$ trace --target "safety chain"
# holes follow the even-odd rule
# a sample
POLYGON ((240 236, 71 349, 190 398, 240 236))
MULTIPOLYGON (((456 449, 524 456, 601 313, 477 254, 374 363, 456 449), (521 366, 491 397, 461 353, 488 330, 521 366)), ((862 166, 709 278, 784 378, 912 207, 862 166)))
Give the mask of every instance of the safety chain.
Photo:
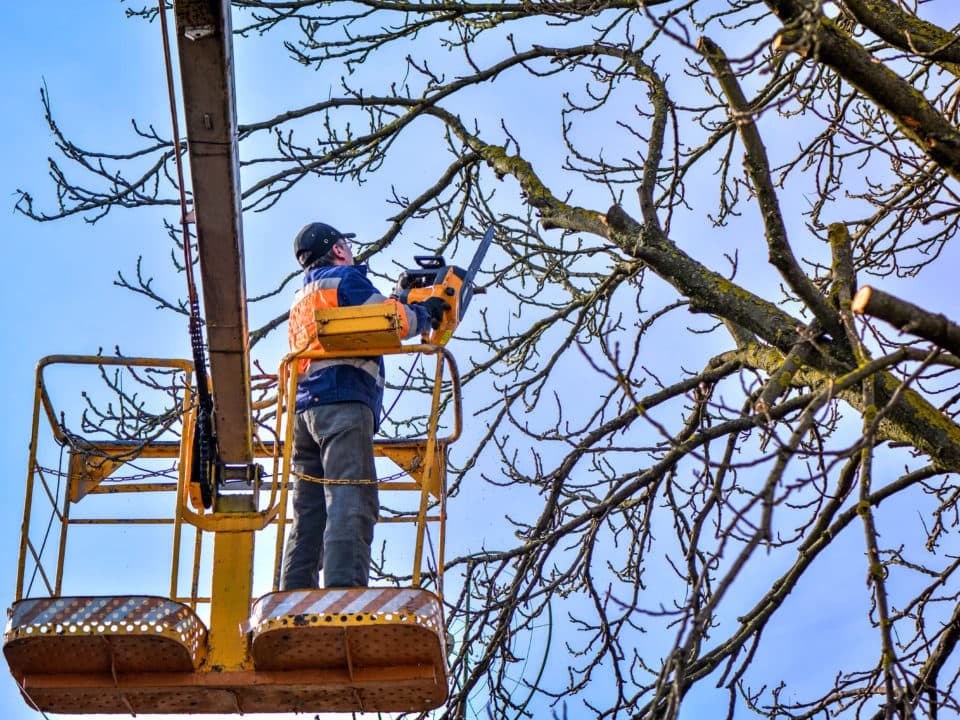
MULTIPOLYGON (((170 479, 177 479, 177 468, 174 466, 165 469, 154 471, 144 471, 138 474, 119 477, 109 477, 103 478, 103 482, 112 483, 117 483, 144 480, 157 477, 162 477, 170 479)), ((46 467, 38 464, 34 467, 41 472, 51 476, 62 477, 69 477, 70 473, 67 471, 46 467)))
POLYGON ((407 474, 402 472, 374 480, 347 480, 339 479, 321 478, 294 471, 289 473, 296 478, 319 484, 336 485, 364 485, 377 484, 381 482, 387 482, 398 479, 405 476, 407 474))

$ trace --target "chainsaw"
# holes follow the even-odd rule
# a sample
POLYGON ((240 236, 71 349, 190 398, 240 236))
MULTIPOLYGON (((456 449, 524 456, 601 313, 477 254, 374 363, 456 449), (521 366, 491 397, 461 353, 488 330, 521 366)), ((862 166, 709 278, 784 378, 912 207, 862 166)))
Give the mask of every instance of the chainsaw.
POLYGON ((406 304, 421 302, 433 297, 441 298, 449 305, 439 325, 423 336, 424 341, 438 345, 445 345, 461 321, 474 294, 480 294, 484 291, 474 285, 475 277, 494 237, 495 227, 491 226, 485 233, 467 270, 447 264, 443 256, 414 256, 418 268, 404 270, 399 277, 392 296, 406 304))

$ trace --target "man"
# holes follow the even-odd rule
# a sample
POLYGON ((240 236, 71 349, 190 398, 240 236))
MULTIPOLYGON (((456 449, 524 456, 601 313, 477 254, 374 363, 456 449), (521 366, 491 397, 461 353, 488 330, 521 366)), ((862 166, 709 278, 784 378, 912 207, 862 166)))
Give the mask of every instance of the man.
MULTIPOLYGON (((303 368, 297 390, 292 457, 294 475, 292 525, 284 553, 280 590, 318 588, 319 571, 323 569, 324 587, 367 587, 373 532, 379 509, 372 439, 379 424, 384 382, 383 357, 314 360, 303 368)), ((341 233, 329 225, 317 222, 306 225, 296 237, 293 250, 304 271, 304 286, 296 294, 290 316, 289 335, 292 350, 297 350, 295 337, 304 336, 305 324, 312 319, 312 308, 394 303, 398 306, 404 338, 424 333, 429 326, 439 323, 448 304, 438 298, 407 305, 381 295, 367 277, 367 267, 355 265, 349 240, 354 233, 341 233)))

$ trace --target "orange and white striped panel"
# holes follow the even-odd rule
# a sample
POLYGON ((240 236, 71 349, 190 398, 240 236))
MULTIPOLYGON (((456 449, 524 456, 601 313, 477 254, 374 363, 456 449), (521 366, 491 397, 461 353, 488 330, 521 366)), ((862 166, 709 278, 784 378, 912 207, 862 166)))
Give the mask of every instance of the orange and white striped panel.
POLYGON ((302 590, 273 593, 260 598, 254 605, 250 620, 246 629, 260 630, 276 619, 295 616, 299 626, 319 623, 352 624, 357 621, 366 624, 373 622, 427 625, 439 630, 442 620, 439 599, 430 592, 413 588, 352 588, 350 589, 302 590))
POLYGON ((146 596, 118 596, 114 597, 76 597, 25 599, 17 602, 11 609, 5 635, 7 640, 17 636, 56 634, 60 635, 151 634, 171 635, 195 650, 206 632, 204 626, 188 607, 165 598, 146 596))

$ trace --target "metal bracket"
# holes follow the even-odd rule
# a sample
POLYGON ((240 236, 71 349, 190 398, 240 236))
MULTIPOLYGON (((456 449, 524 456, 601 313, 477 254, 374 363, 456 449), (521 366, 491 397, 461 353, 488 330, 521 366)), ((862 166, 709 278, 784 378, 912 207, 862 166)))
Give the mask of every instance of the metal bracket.
POLYGON ((264 472, 263 466, 258 463, 242 464, 234 464, 220 463, 219 472, 219 476, 223 484, 234 483, 242 483, 254 488, 258 489, 260 485, 264 472))

